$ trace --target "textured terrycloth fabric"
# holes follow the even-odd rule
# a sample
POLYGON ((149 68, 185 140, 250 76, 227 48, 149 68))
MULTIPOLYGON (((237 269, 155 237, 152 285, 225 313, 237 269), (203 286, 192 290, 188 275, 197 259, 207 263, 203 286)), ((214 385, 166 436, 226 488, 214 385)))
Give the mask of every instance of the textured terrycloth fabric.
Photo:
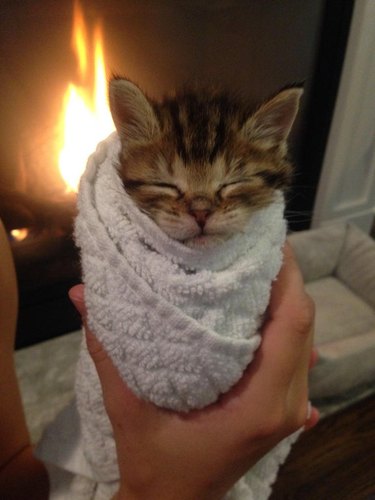
MULTIPOLYGON (((191 249, 170 238, 150 219, 139 211, 123 188, 117 169, 117 161, 120 145, 116 133, 100 144, 90 159, 80 185, 79 212, 76 223, 76 240, 81 250, 88 321, 129 387, 139 396, 160 406, 180 411, 203 407, 214 401, 238 381, 260 343, 258 327, 269 300, 270 286, 280 267, 286 231, 283 196, 278 192, 270 206, 255 213, 244 232, 210 250, 191 249)), ((115 449, 110 427, 102 404, 100 386, 91 360, 83 344, 78 369, 76 391, 86 456, 98 481, 112 481, 118 479, 115 449)), ((284 443, 258 467, 258 473, 251 476, 246 495, 227 498, 252 498, 251 488, 260 493, 253 497, 259 500, 268 496, 270 483, 274 480, 278 466, 289 450, 289 444, 284 443)), ((245 491, 243 483, 238 491, 245 491)))

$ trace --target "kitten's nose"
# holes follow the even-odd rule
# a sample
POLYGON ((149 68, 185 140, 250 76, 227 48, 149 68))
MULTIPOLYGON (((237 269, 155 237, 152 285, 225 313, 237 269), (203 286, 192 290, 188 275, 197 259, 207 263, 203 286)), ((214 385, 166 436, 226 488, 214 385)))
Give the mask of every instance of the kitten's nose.
POLYGON ((195 218, 198 225, 203 229, 205 225, 208 218, 212 211, 212 202, 208 198, 202 197, 196 197, 191 200, 189 213, 195 218))
POLYGON ((195 219, 200 228, 203 229, 206 223, 206 221, 211 212, 210 210, 191 210, 190 212, 191 214, 195 219))

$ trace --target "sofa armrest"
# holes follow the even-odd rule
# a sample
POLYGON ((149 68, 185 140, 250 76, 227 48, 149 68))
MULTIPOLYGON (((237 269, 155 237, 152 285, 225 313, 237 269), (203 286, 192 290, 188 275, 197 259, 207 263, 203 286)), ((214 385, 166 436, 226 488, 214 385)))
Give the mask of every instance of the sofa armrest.
POLYGON ((337 224, 332 226, 298 232, 289 235, 288 239, 296 255, 296 258, 299 265, 305 282, 314 281, 329 276, 333 275, 335 269, 336 269, 346 236, 346 224, 337 224))
POLYGON ((355 226, 348 224, 342 250, 338 262, 335 274, 343 283, 372 307, 375 309, 375 241, 369 236, 355 226))

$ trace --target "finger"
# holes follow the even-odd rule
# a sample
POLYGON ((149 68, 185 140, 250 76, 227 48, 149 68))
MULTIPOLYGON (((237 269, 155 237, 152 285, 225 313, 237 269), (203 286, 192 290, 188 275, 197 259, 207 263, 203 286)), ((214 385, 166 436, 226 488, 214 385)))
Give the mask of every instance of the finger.
POLYGON ((287 242, 284 248, 284 260, 277 278, 273 284, 271 292, 268 319, 264 329, 267 333, 264 343, 271 342, 275 345, 280 344, 280 348, 285 345, 289 345, 290 349, 282 349, 280 352, 280 361, 283 353, 287 356, 292 355, 293 351, 298 356, 298 346, 301 350, 307 342, 311 342, 311 338, 307 340, 307 336, 311 336, 314 317, 314 304, 311 298, 306 294, 302 275, 299 268, 290 245, 287 242), (283 335, 278 334, 279 331, 283 332, 283 335))
POLYGON ((308 400, 308 376, 310 353, 310 346, 307 346, 302 354, 299 363, 297 363, 294 374, 287 391, 286 402, 289 415, 292 415, 292 418, 296 419, 297 428, 301 427, 311 415, 311 404, 308 400), (306 413, 306 405, 308 405, 309 410, 306 413))
POLYGON ((80 315, 84 318, 87 316, 87 312, 84 300, 84 286, 82 283, 71 288, 68 293, 69 297, 73 304, 76 308, 80 315))
MULTIPOLYGON (((100 342, 94 334, 87 325, 87 323, 85 320, 84 330, 87 348, 90 355, 93 360, 98 372, 102 372, 102 363, 107 363, 110 359, 107 353, 100 342)), ((99 373, 99 377, 101 378, 101 373, 99 373)))
POLYGON ((319 410, 315 407, 311 407, 311 411, 310 414, 306 420, 305 424, 304 425, 304 431, 306 431, 312 428, 318 423, 320 419, 320 415, 319 410))
POLYGON ((96 337, 92 332, 88 326, 87 319, 87 311, 86 306, 84 300, 84 285, 80 284, 71 288, 68 293, 70 299, 77 310, 80 314, 82 318, 83 326, 88 350, 96 366, 98 365, 103 361, 107 362, 108 356, 101 344, 96 337))
POLYGON ((313 339, 313 323, 310 317, 310 313, 305 313, 304 319, 298 309, 304 307, 300 302, 295 302, 296 311, 291 311, 290 314, 267 323, 263 329, 263 340, 259 350, 263 359, 264 368, 270 369, 270 375, 277 378, 277 373, 280 377, 280 382, 282 383, 293 375, 298 366, 307 373, 310 362, 313 339))
POLYGON ((313 348, 311 352, 309 364, 309 370, 311 370, 315 366, 319 359, 319 355, 317 349, 313 348))
POLYGON ((254 366, 261 374, 265 388, 269 384, 269 390, 274 393, 276 388, 281 391, 286 390, 295 375, 297 368, 300 372, 301 388, 305 383, 312 345, 314 308, 310 298, 306 295, 301 274, 290 247, 286 244, 284 261, 278 277, 273 286, 271 296, 270 314, 262 330, 263 339, 255 360, 254 366))
POLYGON ((283 251, 283 262, 278 275, 272 285, 270 301, 268 309, 268 315, 272 318, 280 312, 280 307, 282 313, 284 307, 289 306, 304 293, 304 285, 302 276, 294 255, 292 248, 288 242, 286 242, 283 251))

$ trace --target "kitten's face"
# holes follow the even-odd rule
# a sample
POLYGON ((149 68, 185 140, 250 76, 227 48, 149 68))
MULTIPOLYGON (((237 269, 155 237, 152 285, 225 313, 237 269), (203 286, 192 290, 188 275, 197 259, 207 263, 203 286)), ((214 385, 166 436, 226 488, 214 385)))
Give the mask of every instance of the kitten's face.
POLYGON ((226 95, 210 94, 184 94, 174 99, 168 99, 159 104, 151 103, 136 86, 126 80, 112 80, 110 88, 110 99, 113 116, 122 142, 121 173, 125 188, 141 210, 151 217, 168 236, 192 247, 206 247, 225 240, 242 230, 254 211, 270 203, 276 189, 283 189, 288 184, 291 173, 291 166, 286 160, 286 139, 297 111, 301 89, 287 89, 250 115, 226 95))
POLYGON ((271 201, 276 185, 282 185, 286 183, 285 173, 276 174, 272 159, 249 148, 247 152, 243 151, 240 155, 235 155, 236 147, 219 155, 210 163, 186 163, 167 140, 162 143, 139 148, 131 154, 131 161, 127 162, 123 173, 124 185, 140 209, 150 216, 169 236, 190 246, 206 245, 223 240, 242 230, 253 212, 271 201))

